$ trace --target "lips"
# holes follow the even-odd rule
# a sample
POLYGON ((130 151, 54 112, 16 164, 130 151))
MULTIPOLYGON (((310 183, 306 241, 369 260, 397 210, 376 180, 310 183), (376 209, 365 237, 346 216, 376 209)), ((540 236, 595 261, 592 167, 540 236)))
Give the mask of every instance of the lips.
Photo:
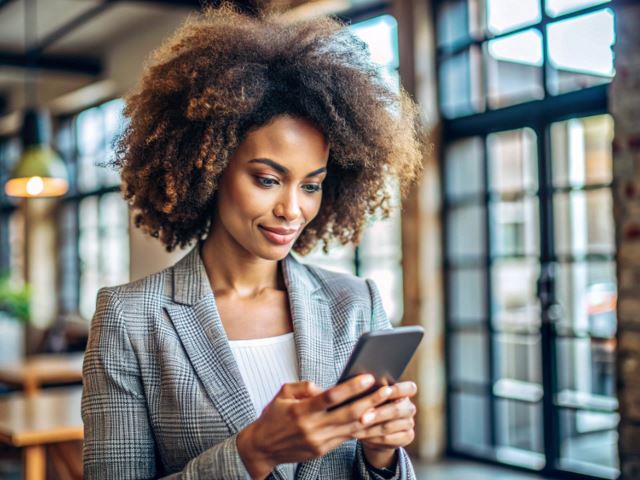
POLYGON ((259 224, 259 227, 264 236, 272 243, 279 245, 284 245, 289 243, 294 240, 299 229, 290 229, 282 228, 266 227, 259 224))
POLYGON ((271 232, 281 235, 289 235, 298 231, 298 228, 293 229, 289 229, 273 227, 268 227, 261 225, 260 226, 260 227, 271 232))

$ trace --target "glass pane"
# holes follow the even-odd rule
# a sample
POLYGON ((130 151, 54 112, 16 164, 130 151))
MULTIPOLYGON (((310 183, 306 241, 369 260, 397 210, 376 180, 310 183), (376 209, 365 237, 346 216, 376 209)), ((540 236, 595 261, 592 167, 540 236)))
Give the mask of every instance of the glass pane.
POLYGON ((100 252, 101 285, 112 285, 124 282, 128 279, 129 268, 128 207, 118 192, 103 195, 100 201, 100 233, 102 242, 100 252))
POLYGON ((438 9, 437 33, 438 47, 452 46, 469 38, 468 29, 468 15, 467 2, 463 0, 442 1, 438 9))
POLYGON ((375 282, 380 292, 384 309, 391 323, 395 325, 399 324, 402 318, 403 310, 403 281, 401 264, 392 258, 391 260, 381 261, 362 262, 361 276, 365 278, 370 278, 375 282))
POLYGON ((476 324, 487 318, 486 283, 486 274, 484 269, 478 268, 470 268, 466 269, 449 269, 449 288, 448 292, 449 306, 449 316, 453 324, 459 325, 476 324))
POLYGON ((450 381, 455 382, 467 382, 477 384, 485 384, 488 382, 487 371, 487 334, 484 332, 451 332, 450 337, 450 381))
POLYGON ((530 127, 516 130, 490 134, 487 138, 487 143, 489 155, 490 187, 493 191, 502 192, 516 192, 537 189, 537 152, 535 132, 530 127))
POLYGON ((503 260, 495 262, 492 268, 493 296, 493 304, 494 314, 493 323, 496 329, 513 329, 527 331, 535 330, 540 322, 540 311, 536 288, 539 271, 539 264, 534 260, 503 260))
POLYGON ((77 297, 78 276, 77 267, 77 240, 78 236, 77 231, 77 204, 73 202, 69 202, 61 205, 61 209, 59 219, 60 222, 58 231, 60 240, 59 259, 59 264, 61 272, 61 278, 65 280, 60 283, 60 309, 62 313, 72 313, 76 311, 78 298, 77 297))
POLYGON ((483 110, 481 78, 482 72, 480 51, 476 46, 442 61, 439 70, 441 109, 445 117, 452 118, 475 113, 483 110))
POLYGON ((487 11, 487 25, 488 29, 491 33, 498 34, 526 25, 539 22, 541 17, 539 0, 519 0, 517 8, 513 8, 513 0, 485 0, 487 11))
POLYGON ((500 256, 525 255, 538 255, 539 249, 539 231, 538 202, 537 197, 526 197, 522 200, 498 202, 492 204, 492 230, 494 234, 493 254, 500 256))
POLYGON ((97 107, 85 111, 79 114, 77 118, 78 152, 82 156, 94 154, 103 148, 104 142, 104 124, 101 110, 97 107))
POLYGON ((389 218, 382 220, 375 220, 366 226, 362 239, 359 245, 359 253, 363 261, 373 261, 376 259, 391 259, 399 263, 402 257, 402 250, 401 243, 402 239, 401 230, 401 208, 400 193, 398 188, 393 186, 389 188, 391 194, 391 198, 390 202, 391 210, 389 218))
POLYGON ((483 148, 482 139, 479 137, 473 137, 454 142, 447 147, 445 157, 445 163, 446 195, 451 199, 455 199, 467 195, 481 194, 484 190, 483 148))
POLYGON ((616 271, 614 262, 581 262, 577 263, 559 263, 557 273, 557 299, 561 307, 562 316, 557 325, 557 329, 572 332, 587 333, 593 337, 609 338, 615 336, 617 326, 616 307, 617 302, 616 271))
POLYGON ((125 120, 123 116, 124 101, 120 98, 107 102, 101 106, 104 115, 105 129, 105 134, 107 147, 111 147, 115 136, 119 134, 123 129, 125 120))
POLYGON ((617 446, 618 440, 617 428, 619 421, 619 413, 605 413, 581 410, 560 409, 560 456, 559 463, 562 468, 599 477, 614 479, 619 477, 619 463, 617 446))
POLYGON ((613 120, 610 115, 600 115, 590 117, 576 118, 552 124, 551 131, 553 174, 553 182, 555 186, 573 186, 580 187, 585 185, 602 184, 609 184, 612 180, 612 158, 613 120))
POLYGON ((90 155, 86 156, 80 156, 78 159, 78 166, 77 170, 78 182, 77 180, 79 190, 85 192, 97 189, 100 185, 100 169, 104 167, 98 167, 98 162, 100 162, 100 157, 96 155, 90 155))
POLYGON ((485 453, 489 448, 489 427, 488 423, 489 415, 489 410, 487 398, 462 392, 455 392, 450 395, 451 402, 452 444, 456 449, 478 453, 485 453))
POLYGON ((549 24, 547 28, 549 65, 548 74, 548 88, 553 95, 610 82, 614 74, 613 55, 612 47, 615 42, 614 15, 610 8, 597 12, 549 24))
POLYGON ((599 4, 607 3, 611 0, 546 0, 546 11, 551 16, 558 16, 562 14, 599 4))
POLYGON ((446 247, 449 258, 455 261, 461 258, 480 258, 486 255, 485 223, 486 213, 484 205, 469 205, 451 209, 448 214, 447 219, 447 226, 448 230, 446 247))
POLYGON ((121 196, 119 192, 104 194, 100 199, 101 217, 101 225, 111 228, 116 227, 127 228, 129 222, 128 217, 128 206, 125 200, 121 196))
POLYGON ((101 284, 109 286, 127 282, 129 273, 129 245, 128 238, 125 231, 120 228, 110 228, 102 237, 102 243, 100 252, 101 278, 101 284))
POLYGON ((611 191, 607 188, 596 190, 554 194, 554 220, 555 228, 556 248, 558 255, 581 255, 589 253, 602 254, 611 254, 615 253, 612 198, 611 191))
POLYGON ((618 405, 616 396, 615 355, 615 339, 573 338, 560 338, 556 341, 557 349, 557 361, 558 395, 556 399, 557 403, 564 406, 585 407, 603 410, 615 410, 618 405))
POLYGON ((497 441, 498 447, 496 453, 499 461, 539 469, 544 466, 543 443, 543 435, 542 428, 543 422, 541 405, 502 399, 498 399, 496 403, 497 409, 497 441))
POLYGON ((394 17, 390 15, 384 15, 364 21, 356 23, 349 27, 352 32, 368 45, 371 55, 373 61, 381 65, 397 68, 399 64, 397 37, 397 23, 394 17))
POLYGON ((488 97, 489 105, 493 108, 498 108, 531 100, 543 98, 542 73, 543 58, 542 47, 542 35, 537 29, 530 29, 523 32, 496 39, 485 43, 485 52, 488 82, 488 97))
POLYGON ((9 249, 11 253, 9 261, 9 269, 12 280, 23 280, 23 273, 25 270, 26 262, 24 244, 25 246, 25 226, 26 220, 22 210, 16 210, 11 213, 9 220, 9 249))
POLYGON ((541 376, 541 361, 540 356, 541 348, 539 335, 497 334, 494 338, 495 374, 497 379, 508 379, 520 382, 533 383, 541 386, 542 381, 541 376))

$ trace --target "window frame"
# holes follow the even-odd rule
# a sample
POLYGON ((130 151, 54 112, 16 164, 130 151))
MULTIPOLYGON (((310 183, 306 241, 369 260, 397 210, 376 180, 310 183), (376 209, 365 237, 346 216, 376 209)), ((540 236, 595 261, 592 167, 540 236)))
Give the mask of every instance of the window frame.
MULTIPOLYGON (((73 231, 72 236, 74 248, 72 282, 65 277, 65 265, 63 265, 62 248, 59 248, 57 261, 58 281, 59 313, 65 318, 80 318, 88 322, 90 318, 84 318, 80 312, 81 277, 82 273, 80 254, 80 205, 83 200, 90 197, 95 197, 99 203, 104 196, 111 193, 120 192, 120 184, 109 186, 101 186, 97 188, 82 191, 78 190, 78 173, 80 153, 78 147, 78 136, 77 127, 78 117, 84 112, 99 107, 121 97, 114 96, 91 103, 78 110, 60 115, 56 117, 52 138, 56 139, 64 124, 68 121, 73 141, 69 151, 61 152, 67 166, 69 174, 69 192, 61 198, 58 208, 58 216, 61 217, 63 210, 71 205, 73 209, 73 231), (67 311, 63 306, 62 296, 63 286, 68 283, 73 283, 73 308, 67 311)), ((61 246, 63 235, 60 227, 65 222, 59 221, 57 234, 59 247, 61 246)))
MULTIPOLYGON (((449 434, 447 440, 447 453, 452 456, 501 464, 518 470, 531 472, 530 468, 501 462, 496 455, 498 431, 497 403, 505 398, 494 393, 494 384, 497 378, 495 340, 502 331, 494 328, 492 321, 494 317, 492 266, 497 257, 491 253, 496 241, 492 232, 491 193, 487 136, 493 133, 529 127, 536 133, 537 174, 540 180, 537 188, 539 233, 540 239, 538 264, 542 273, 548 272, 560 258, 555 251, 553 194, 563 189, 554 186, 551 177, 552 156, 551 147, 551 125, 559 121, 608 113, 608 83, 556 95, 550 94, 547 83, 548 55, 546 28, 548 24, 607 9, 615 10, 615 3, 602 3, 552 17, 546 13, 544 0, 540 0, 541 18, 539 22, 515 28, 496 35, 484 35, 480 38, 468 38, 449 48, 437 47, 437 67, 439 72, 442 61, 473 46, 480 48, 484 42, 536 28, 542 34, 543 64, 541 68, 544 98, 493 109, 489 105, 485 77, 483 95, 484 109, 480 112, 453 118, 442 117, 442 147, 440 151, 442 206, 442 243, 447 246, 448 237, 447 214, 458 201, 451 202, 445 192, 447 186, 445 153, 449 144, 465 138, 480 137, 483 142, 483 191, 474 203, 484 208, 485 250, 481 266, 484 272, 486 316, 477 328, 486 335, 486 386, 472 385, 477 391, 461 390, 476 395, 487 403, 489 454, 466 452, 456 449, 449 434)), ((541 325, 540 329, 542 382, 542 433, 545 463, 543 468, 535 471, 543 475, 559 475, 568 479, 601 479, 606 477, 566 470, 557 465, 560 458, 560 417, 561 407, 555 404, 558 385, 556 376, 557 338, 568 338, 555 331, 548 307, 556 302, 556 290, 553 276, 547 282, 542 274, 538 284, 538 299, 541 293, 547 296, 541 306, 541 325)), ((447 432, 454 432, 452 398, 460 389, 451 384, 452 333, 470 331, 469 327, 452 325, 450 307, 452 293, 448 285, 452 265, 445 250, 443 253, 443 266, 446 279, 444 293, 447 418, 447 432)), ((433 18, 438 18, 439 7, 448 0, 435 0, 432 5, 433 18)), ((609 184, 576 188, 566 186, 566 191, 585 190, 613 186, 609 184)), ((438 103, 442 105, 443 89, 438 87, 438 103)), ((615 253, 605 259, 615 261, 615 253)))

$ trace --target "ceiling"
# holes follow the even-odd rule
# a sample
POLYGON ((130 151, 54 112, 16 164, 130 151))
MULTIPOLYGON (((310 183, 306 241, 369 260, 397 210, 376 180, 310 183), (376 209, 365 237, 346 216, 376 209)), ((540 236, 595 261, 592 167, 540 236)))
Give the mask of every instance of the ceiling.
MULTIPOLYGON (((38 86, 64 92, 63 83, 70 90, 96 80, 104 69, 104 59, 112 44, 159 25, 176 23, 176 18, 183 18, 199 9, 202 4, 214 3, 209 0, 0 0, 0 117, 12 110, 12 99, 23 95, 26 73, 38 86), (25 16, 25 9, 29 7, 29 13, 25 16), (25 17, 30 23, 25 27, 25 17), (37 69, 32 65, 37 62, 37 69), (25 31, 29 32, 25 39, 25 31)), ((252 1, 240 1, 251 9, 252 1)))
MULTIPOLYGON (((15 130, 18 124, 18 113, 26 102, 44 102, 51 107, 60 98, 108 80, 113 71, 109 69, 110 53, 125 46, 125 50, 142 48, 145 38, 156 32, 166 35, 189 15, 197 11, 204 5, 217 4, 222 0, 0 0, 0 135, 15 130), (27 80, 35 85, 36 99, 28 99, 24 89, 27 80)), ((348 7, 371 3, 373 0, 230 0, 243 10, 254 11, 268 5, 295 15, 304 16, 341 11, 348 7)))

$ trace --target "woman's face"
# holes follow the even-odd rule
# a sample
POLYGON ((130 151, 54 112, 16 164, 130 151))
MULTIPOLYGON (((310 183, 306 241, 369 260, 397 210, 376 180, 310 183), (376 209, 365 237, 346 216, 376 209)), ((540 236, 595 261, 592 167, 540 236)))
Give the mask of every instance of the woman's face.
POLYGON ((280 260, 286 256, 305 226, 316 216, 320 208, 322 196, 321 185, 325 177, 329 151, 327 142, 322 132, 311 121, 284 115, 275 118, 268 124, 249 132, 234 154, 220 179, 217 195, 217 213, 211 231, 214 242, 222 241, 240 249, 249 256, 272 260, 280 260))

